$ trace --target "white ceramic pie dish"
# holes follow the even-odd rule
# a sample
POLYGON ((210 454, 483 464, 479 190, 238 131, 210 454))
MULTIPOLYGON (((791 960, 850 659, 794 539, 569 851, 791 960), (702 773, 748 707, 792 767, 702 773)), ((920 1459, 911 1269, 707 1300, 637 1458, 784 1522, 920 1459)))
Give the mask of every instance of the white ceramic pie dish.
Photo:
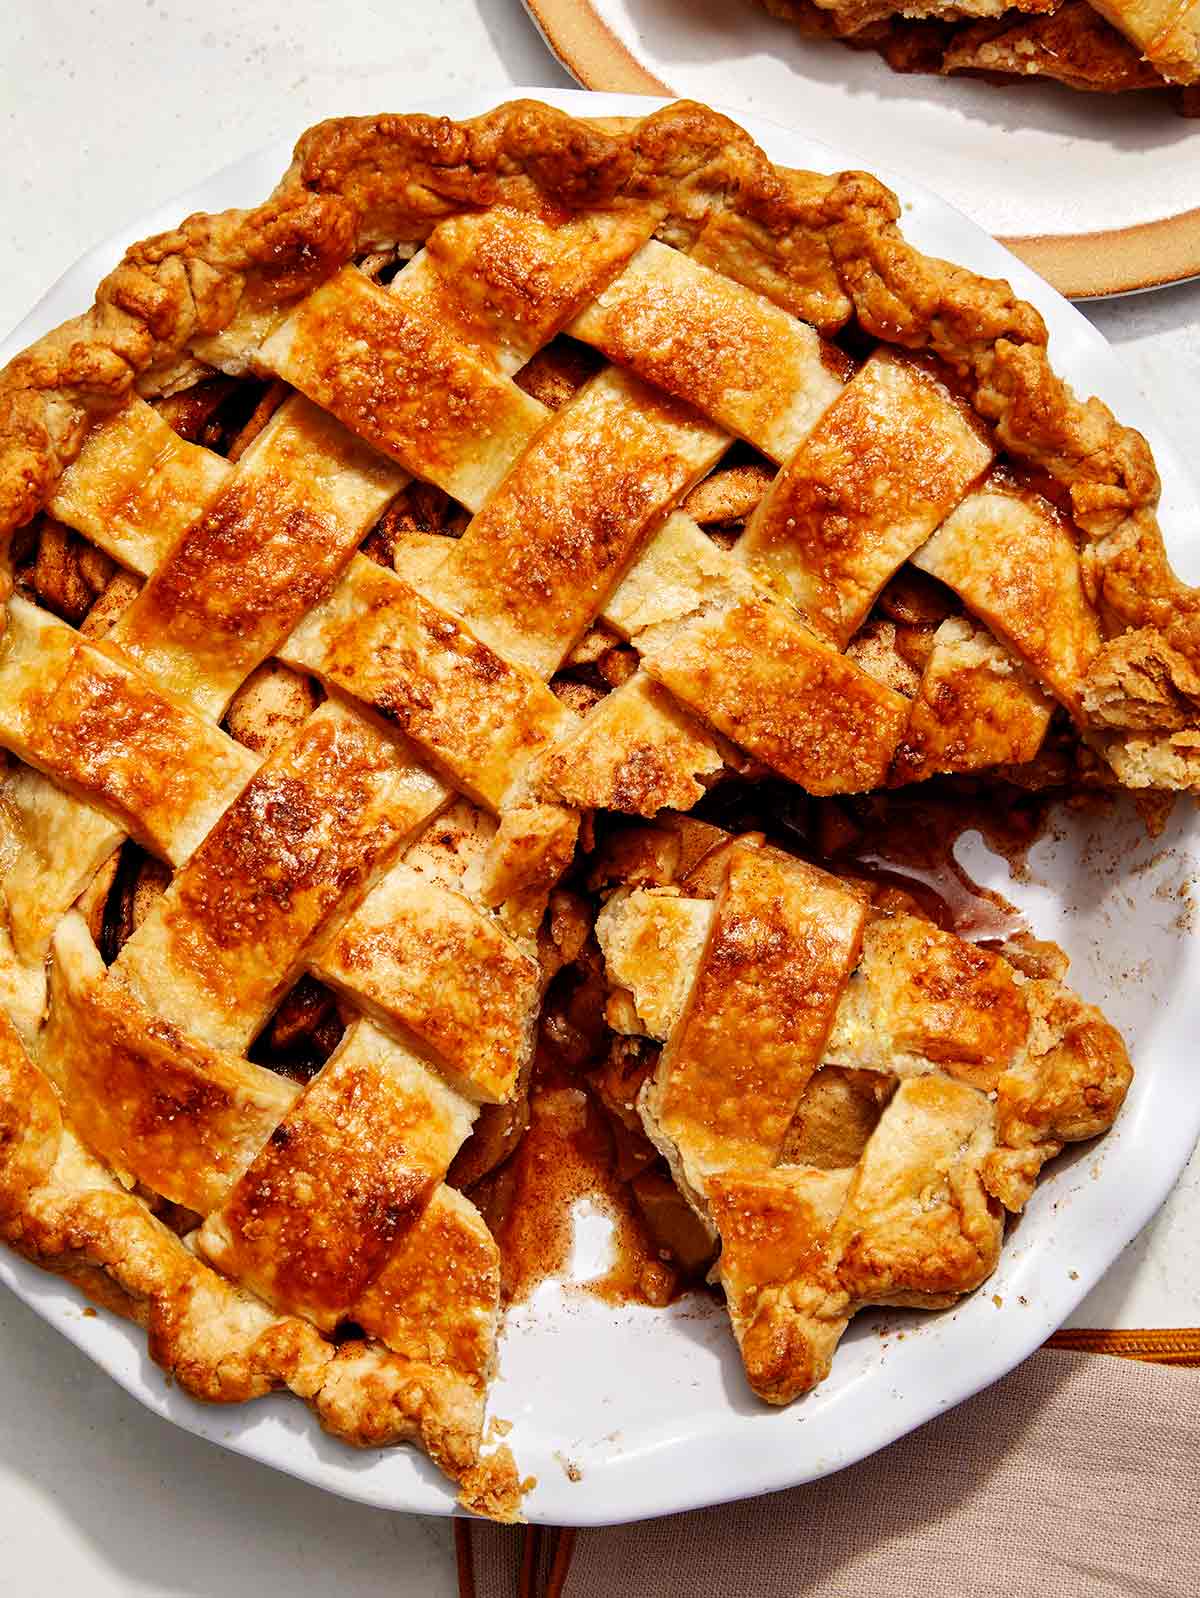
MULTIPOLYGON (((668 1513, 797 1484, 851 1464, 1005 1374, 1062 1322, 1166 1197, 1200 1133, 1200 1085, 1194 1077, 1195 1031, 1200 1022, 1200 942, 1190 936, 1186 885, 1200 866, 1200 837, 1191 806, 1183 803, 1163 838, 1148 841, 1129 809, 1106 817, 1065 818, 1031 853, 1027 880, 1010 884, 1006 866, 970 834, 959 849, 967 868, 1027 909, 1036 932, 1061 941, 1074 958, 1073 982, 1124 1030, 1139 1073, 1114 1132, 1056 1162, 1006 1244, 1000 1268, 985 1288, 950 1313, 859 1316, 841 1344, 830 1378, 815 1394, 783 1411, 769 1411, 748 1393, 724 1313, 709 1301, 686 1300, 663 1312, 635 1306, 615 1311, 580 1291, 549 1282, 508 1317, 491 1411, 515 1423, 510 1438, 522 1469, 540 1479, 526 1506, 531 1518, 553 1523, 600 1524, 668 1513)), ((325 1437, 308 1411, 284 1396, 230 1409, 204 1407, 171 1387, 145 1354, 143 1333, 101 1311, 89 1316, 75 1290, 0 1249, 0 1279, 149 1408, 189 1431, 344 1496, 384 1508, 443 1514, 453 1510, 452 1492, 428 1463, 408 1448, 359 1454, 325 1437)), ((924 249, 1011 281, 1047 318, 1055 364, 1083 393, 1096 393, 1152 440, 1163 479, 1162 525, 1177 570, 1200 582, 1200 520, 1189 474, 1114 352, 1082 316, 965 217, 926 191, 882 169, 904 201, 906 233, 924 249)), ((277 145, 243 160, 113 236, 72 267, 0 348, 0 362, 89 301, 99 279, 130 241, 172 225, 190 210, 253 204, 266 194, 287 163, 295 128, 277 145)), ((846 164, 836 150, 742 114, 740 119, 779 163, 830 169, 846 164)), ((627 96, 524 90, 580 115, 643 114, 654 102, 627 96)), ((608 1227, 602 1216, 581 1213, 572 1273, 581 1280, 603 1270, 608 1227)), ((400 107, 469 117, 524 91, 504 89, 400 107)))

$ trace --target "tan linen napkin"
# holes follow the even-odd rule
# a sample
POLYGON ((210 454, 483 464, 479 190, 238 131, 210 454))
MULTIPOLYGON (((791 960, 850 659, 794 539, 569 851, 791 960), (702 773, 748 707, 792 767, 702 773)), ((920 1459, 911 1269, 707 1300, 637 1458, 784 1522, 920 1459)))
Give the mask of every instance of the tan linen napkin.
POLYGON ((933 1598, 1200 1598, 1200 1522, 1195 1501, 1200 1459, 1200 1378, 1188 1371, 1095 1353, 1043 1349, 1001 1382, 858 1465, 820 1481, 760 1499, 628 1526, 580 1531, 573 1539, 548 1532, 532 1542, 519 1529, 472 1525, 473 1579, 478 1598, 511 1598, 555 1589, 548 1566, 558 1546, 558 1589, 568 1598, 874 1598, 890 1593, 933 1598))

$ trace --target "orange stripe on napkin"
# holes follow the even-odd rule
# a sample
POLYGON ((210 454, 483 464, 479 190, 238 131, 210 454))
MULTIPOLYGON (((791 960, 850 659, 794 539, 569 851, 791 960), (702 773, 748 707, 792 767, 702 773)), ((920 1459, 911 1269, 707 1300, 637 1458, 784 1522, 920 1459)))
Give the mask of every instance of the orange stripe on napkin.
POLYGON ((1188 1367, 1200 1367, 1200 1328, 1157 1328, 1129 1330, 1095 1329, 1061 1329, 1048 1338, 1044 1347, 1108 1354, 1141 1361, 1188 1367))

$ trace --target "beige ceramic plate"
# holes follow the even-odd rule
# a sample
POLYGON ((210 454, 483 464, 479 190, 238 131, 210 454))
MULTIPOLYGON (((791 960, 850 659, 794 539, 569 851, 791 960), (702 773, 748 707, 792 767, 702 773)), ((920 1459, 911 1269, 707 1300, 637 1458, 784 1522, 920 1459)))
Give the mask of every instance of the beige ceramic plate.
POLYGON ((682 95, 751 111, 856 153, 858 164, 904 170, 930 185, 1009 246, 1062 293, 1077 298, 1138 291, 1200 275, 1200 121, 1181 118, 1166 94, 1090 95, 1046 83, 996 85, 972 79, 899 76, 873 54, 801 35, 746 0, 524 0, 553 53, 582 85, 602 91, 682 95))

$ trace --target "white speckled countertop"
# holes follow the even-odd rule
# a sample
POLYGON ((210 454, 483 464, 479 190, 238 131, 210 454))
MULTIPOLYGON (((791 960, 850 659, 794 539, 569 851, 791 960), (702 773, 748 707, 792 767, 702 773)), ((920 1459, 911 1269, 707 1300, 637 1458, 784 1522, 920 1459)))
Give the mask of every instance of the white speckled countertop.
MULTIPOLYGON (((410 97, 502 84, 569 86, 515 0, 121 0, 7 0, 0 14, 0 123, 7 155, 0 167, 0 208, 8 237, 0 288, 0 333, 14 326, 58 273, 99 238, 246 152, 328 115, 403 108, 410 97)), ((393 1516, 338 1500, 211 1446, 155 1420, 20 1303, 0 1298, 0 1588, 24 1598, 56 1598, 75 1590, 95 1598, 221 1594, 221 1598, 324 1597, 333 1587, 346 1598, 438 1598, 456 1592, 449 1522, 393 1516)), ((1077 1326, 1200 1325, 1200 1163, 1195 1158, 1170 1201, 1071 1320, 1077 1326)), ((1200 465, 1200 293, 1200 283, 1090 307, 1091 318, 1126 354, 1165 426, 1200 465)))

